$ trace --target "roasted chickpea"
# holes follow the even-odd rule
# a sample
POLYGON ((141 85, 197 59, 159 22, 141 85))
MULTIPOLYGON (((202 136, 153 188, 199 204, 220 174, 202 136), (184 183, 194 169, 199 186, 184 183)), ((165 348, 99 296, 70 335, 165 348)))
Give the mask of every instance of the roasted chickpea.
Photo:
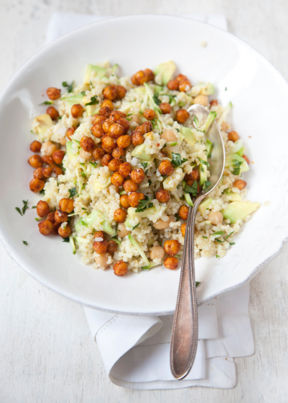
POLYGON ((208 219, 212 225, 217 225, 222 224, 223 220, 223 216, 221 212, 218 211, 216 212, 211 211, 208 216, 208 219))
POLYGON ((150 121, 145 121, 145 122, 138 126, 136 129, 138 131, 142 134, 145 134, 151 131, 152 129, 152 125, 150 121))
POLYGON ((41 157, 42 156, 40 156, 36 154, 29 157, 28 161, 29 165, 33 167, 33 168, 37 168, 42 166, 43 165, 43 161, 41 157))
POLYGON ((46 155, 42 156, 42 158, 43 162, 47 164, 48 165, 53 167, 54 166, 54 162, 52 156, 47 156, 46 155))
POLYGON ((147 81, 147 82, 149 81, 153 81, 155 76, 152 70, 148 68, 147 67, 144 71, 147 81))
POLYGON ((94 143, 93 139, 87 136, 83 136, 80 141, 80 146, 84 151, 88 152, 92 152, 95 147, 95 143, 94 143))
POLYGON ((105 135, 106 136, 103 136, 101 140, 102 146, 103 149, 108 153, 112 152, 112 151, 115 147, 115 140, 109 136, 105 135))
POLYGON ((47 167, 43 167, 42 170, 42 175, 46 178, 52 177, 51 176, 53 172, 53 168, 50 166, 45 166, 47 167))
POLYGON ((125 118, 126 116, 127 115, 123 112, 118 110, 113 110, 115 111, 112 111, 109 118, 112 122, 116 122, 121 118, 125 118))
POLYGON ((40 152, 41 150, 41 146, 42 146, 41 142, 40 142, 36 140, 34 140, 30 145, 30 151, 34 152, 35 153, 40 152))
POLYGON ((199 169, 198 168, 194 168, 190 173, 185 175, 185 179, 186 183, 190 186, 192 186, 193 182, 198 180, 200 176, 199 171, 199 169))
POLYGON ((143 114, 144 117, 148 120, 153 120, 156 116, 156 114, 154 110, 152 109, 146 109, 143 114))
POLYGON ((118 247, 118 243, 113 240, 109 240, 108 243, 107 252, 111 255, 115 255, 113 254, 117 251, 118 247))
POLYGON ((60 99, 61 94, 61 90, 57 88, 53 87, 49 87, 48 89, 47 87, 46 93, 49 99, 54 100, 58 99, 59 97, 60 99))
POLYGON ((185 237, 186 227, 186 223, 182 223, 181 226, 180 230, 181 228, 181 233, 183 237, 185 237))
POLYGON ((120 164, 118 171, 124 178, 128 177, 132 169, 132 167, 130 163, 128 162, 124 162, 120 164))
POLYGON ((124 181, 124 177, 120 174, 118 172, 114 172, 111 177, 111 182, 115 187, 119 187, 122 186, 122 185, 124 181))
POLYGON ((119 148, 126 148, 130 146, 131 142, 131 137, 128 135, 124 135, 120 136, 117 140, 117 144, 119 148))
POLYGON ((172 109, 171 105, 168 103, 164 102, 160 104, 159 107, 162 113, 162 114, 166 114, 171 113, 172 109))
POLYGON ((116 100, 118 96, 117 87, 116 85, 109 85, 105 87, 102 92, 104 98, 107 99, 112 100, 110 101, 116 100))
POLYGON ((52 120, 57 121, 59 117, 59 113, 55 107, 51 106, 50 106, 46 109, 46 113, 50 116, 52 120))
POLYGON ((74 104, 73 106, 72 104, 71 110, 71 114, 73 118, 78 118, 82 117, 84 111, 84 107, 83 109, 82 105, 78 104, 74 104))
POLYGON ((105 239, 105 235, 103 231, 96 231, 94 234, 94 240, 99 242, 104 240, 105 239))
POLYGON ((127 133, 128 129, 129 131, 130 124, 128 120, 122 117, 120 117, 117 121, 117 123, 123 127, 124 131, 124 133, 127 133))
POLYGON ((142 183, 145 177, 145 174, 143 169, 141 168, 137 168, 133 169, 130 175, 130 176, 133 181, 134 182, 138 184, 142 183))
POLYGON ((236 142, 239 138, 239 134, 235 131, 231 131, 229 132, 228 133, 228 140, 233 141, 231 142, 236 142))
POLYGON ((189 211, 189 208, 185 205, 183 205, 179 208, 178 213, 179 217, 184 220, 187 220, 189 211))
POLYGON ((71 136, 74 134, 75 130, 73 127, 70 127, 69 129, 68 127, 65 134, 68 139, 71 140, 71 136))
POLYGON ((125 87, 122 86, 122 85, 118 85, 116 86, 117 92, 117 99, 123 99, 125 96, 127 91, 126 91, 125 87))
POLYGON ((110 137, 117 138, 124 134, 125 129, 124 131, 123 125, 122 127, 119 123, 112 123, 109 127, 108 134, 110 137))
POLYGON ((48 215, 50 211, 50 208, 47 202, 42 200, 40 200, 37 204, 36 210, 39 217, 44 217, 48 215))
POLYGON ((62 175, 63 173, 63 172, 62 168, 58 167, 60 166, 54 165, 52 166, 53 170, 53 172, 57 175, 55 176, 62 175))
POLYGON ((74 209, 74 200, 72 199, 66 198, 62 198, 59 202, 59 206, 61 211, 70 214, 74 209))
POLYGON ((91 121, 92 125, 96 124, 98 123, 102 125, 106 119, 106 117, 102 115, 96 114, 92 117, 91 121))
POLYGON ((235 180, 233 184, 233 187, 235 187, 239 189, 239 190, 243 190, 246 187, 247 183, 247 182, 241 179, 237 179, 239 180, 235 180))
POLYGON ((168 220, 165 221, 161 219, 158 219, 154 224, 153 222, 153 227, 158 230, 162 230, 168 228, 171 221, 175 221, 175 218, 170 216, 168 219, 168 220))
POLYGON ((108 245, 108 241, 106 240, 102 240, 104 241, 94 241, 93 244, 93 248, 95 252, 99 254, 103 254, 107 252, 108 245))
POLYGON ((47 215, 46 219, 50 221, 51 223, 56 224, 55 221, 55 213, 56 212, 52 211, 47 215))
POLYGON ((143 70, 141 70, 137 72, 131 77, 131 80, 132 84, 137 85, 135 86, 143 85, 145 81, 146 83, 146 78, 145 74, 143 70))
POLYGON ((164 249, 160 246, 153 246, 150 250, 150 257, 152 261, 155 260, 162 260, 164 256, 164 249))
POLYGON ((37 168, 36 168, 33 173, 33 177, 37 179, 44 179, 43 170, 43 168, 41 167, 37 168))
POLYGON ((54 231, 54 226, 52 222, 47 219, 39 223, 38 224, 39 231, 41 234, 46 236, 52 234, 54 231))
POLYGON ((109 154, 105 154, 101 159, 101 165, 104 166, 108 166, 109 161, 112 159, 111 155, 109 154))
POLYGON ((67 222, 68 220, 68 214, 59 210, 56 210, 54 214, 54 219, 56 224, 61 224, 59 223, 67 222))
POLYGON ((29 184, 30 190, 36 193, 36 192, 40 192, 44 187, 45 186, 45 182, 42 180, 35 178, 33 178, 30 182, 29 184))
POLYGON ((177 269, 178 265, 178 260, 177 258, 173 256, 171 256, 167 257, 164 261, 164 266, 168 269, 173 270, 177 269))
POLYGON ((139 132, 136 129, 132 134, 131 138, 132 140, 132 144, 135 146, 142 144, 144 141, 145 140, 143 135, 139 132))
POLYGON ((104 134, 103 125, 100 123, 95 123, 91 128, 91 132, 95 137, 99 138, 103 136, 104 134))
POLYGON ((110 116, 111 112, 110 108, 109 108, 106 106, 102 107, 101 107, 98 113, 100 115, 106 117, 104 118, 108 118, 110 116))
POLYGON ((130 207, 128 195, 126 194, 124 194, 120 196, 120 205, 125 208, 128 209, 126 208, 130 207))
POLYGON ((41 151, 42 156, 52 156, 52 155, 58 148, 58 146, 54 143, 50 141, 47 141, 42 144, 41 151))
POLYGON ((175 91, 179 89, 179 83, 177 79, 172 79, 168 81, 167 86, 169 90, 173 90, 175 91))
POLYGON ((114 211, 114 221, 118 222, 119 223, 123 223, 125 221, 127 214, 126 210, 122 209, 123 208, 119 208, 114 211))
POLYGON ((113 158, 119 159, 123 156, 125 155, 125 150, 121 148, 117 147, 113 149, 112 154, 113 158))
POLYGON ((109 131, 110 126, 112 123, 113 122, 109 119, 111 118, 107 119, 103 122, 102 127, 102 128, 104 132, 104 133, 108 133, 109 131))
POLYGON ((105 269, 108 267, 108 258, 107 254, 103 254, 99 255, 99 254, 95 256, 95 263, 99 266, 105 269))
POLYGON ((156 199, 161 203, 165 203, 169 201, 170 199, 170 194, 168 190, 163 189, 159 189, 158 191, 157 189, 156 195, 156 199))
POLYGON ((131 207, 137 207, 139 204, 140 200, 143 200, 145 197, 143 193, 139 192, 130 192, 128 196, 128 200, 131 207))
POLYGON ((179 83, 179 91, 182 92, 186 92, 191 88, 191 84, 189 80, 187 79, 188 80, 184 80, 180 82, 179 83))
POLYGON ((180 243, 176 240, 168 240, 164 242, 164 249, 165 251, 168 255, 173 256, 177 254, 179 252, 180 248, 180 243))
POLYGON ((62 223, 58 229, 58 234, 63 238, 67 238, 71 235, 72 231, 72 230, 69 224, 67 223, 63 223, 63 225, 62 223))
POLYGON ((135 192, 137 191, 138 187, 138 185, 134 182, 131 180, 129 179, 125 181, 123 185, 124 189, 126 193, 135 192))
POLYGON ((214 99, 215 100, 211 100, 210 103, 210 107, 217 106, 218 106, 218 100, 214 99))
POLYGON ((194 100, 194 104, 199 104, 204 106, 208 106, 209 102, 208 96, 204 95, 199 94, 201 95, 196 96, 194 100))
POLYGON ((93 150, 92 155, 95 160, 99 160, 100 159, 104 156, 105 152, 102 148, 98 147, 93 150))
POLYGON ((179 109, 176 113, 176 118, 177 122, 182 124, 186 122, 189 117, 190 116, 188 111, 184 109, 179 109))
POLYGON ((115 275, 120 276, 124 276, 128 271, 128 264, 126 262, 122 261, 117 261, 113 266, 113 270, 115 275))
POLYGON ((170 160, 164 160, 159 164, 158 169, 161 175, 165 176, 169 176, 170 175, 174 172, 174 168, 170 160))
POLYGON ((106 107, 110 109, 112 111, 114 108, 113 102, 109 99, 103 99, 105 100, 101 103, 101 107, 106 107))
POLYGON ((65 152, 62 150, 57 150, 53 152, 52 157, 54 162, 59 165, 61 164, 65 155, 65 152))
POLYGON ((121 163, 122 162, 118 159, 112 159, 108 164, 108 166, 109 170, 113 172, 118 170, 119 167, 121 163))

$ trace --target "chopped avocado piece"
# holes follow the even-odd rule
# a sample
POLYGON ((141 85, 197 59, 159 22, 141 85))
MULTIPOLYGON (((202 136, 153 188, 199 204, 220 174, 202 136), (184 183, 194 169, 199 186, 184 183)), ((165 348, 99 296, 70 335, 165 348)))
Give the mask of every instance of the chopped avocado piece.
POLYGON ((64 95, 61 98, 61 100, 65 101, 69 106, 71 106, 75 104, 83 104, 84 102, 84 98, 81 94, 77 94, 71 95, 69 93, 64 95))
POLYGON ((246 160, 243 157, 236 153, 234 153, 229 155, 228 155, 226 159, 226 167, 229 168, 234 175, 240 175, 243 173, 248 171, 249 169, 249 165, 248 165, 246 160))
POLYGON ((205 212, 209 208, 212 202, 212 199, 210 198, 208 198, 205 200, 200 204, 198 209, 202 215, 203 217, 205 212))
POLYGON ((185 175, 185 174, 181 168, 179 167, 174 170, 174 171, 170 176, 166 177, 164 181, 163 182, 163 188, 170 191, 176 190, 177 187, 183 179, 185 175))
POLYGON ((254 212, 259 208, 260 204, 255 202, 245 201, 237 201, 230 203, 223 211, 223 215, 225 219, 229 219, 231 223, 234 223, 240 220, 242 220, 254 212))
POLYGON ((210 111, 206 120, 203 125, 199 128, 199 130, 204 132, 204 133, 208 132, 209 129, 216 118, 217 114, 216 111, 210 111))
POLYGON ((150 266, 150 263, 146 255, 139 244, 138 243, 135 239, 131 234, 128 234, 128 238, 131 244, 131 245, 135 247, 139 253, 140 257, 141 256, 145 263, 145 265, 150 266))
POLYGON ((244 148, 242 140, 239 140, 234 143, 233 142, 232 149, 232 153, 234 153, 240 155, 242 157, 244 153, 244 148))
POLYGON ((193 207, 194 204, 189 193, 184 193, 184 195, 186 202, 189 206, 193 207))
POLYGON ((84 84, 89 84, 91 80, 91 78, 96 77, 100 79, 105 77, 107 69, 103 66, 102 66, 90 64, 86 65, 84 77, 84 84))
POLYGON ((155 82, 158 84, 162 85, 166 85, 168 82, 172 77, 176 70, 176 66, 174 62, 175 61, 170 61, 159 64, 156 68, 154 72, 155 74, 155 82))
POLYGON ((200 166, 200 185, 203 186, 203 185, 208 179, 208 172, 207 165, 201 163, 200 166))
POLYGON ((237 201, 241 201, 242 199, 240 194, 235 192, 230 191, 230 192, 227 193, 227 196, 226 196, 228 200, 232 202, 237 201))
POLYGON ((82 226, 84 226, 92 228, 98 231, 103 231, 111 236, 115 236, 116 235, 116 231, 115 230, 102 212, 97 210, 94 210, 89 214, 85 216, 78 219, 75 223, 75 229, 77 233, 81 227, 82 226))
POLYGON ((180 129, 180 133, 181 137, 185 139, 186 142, 192 146, 194 145, 196 141, 194 135, 194 131, 195 129, 190 128, 182 126, 180 129))
POLYGON ((144 101, 144 109, 148 106, 149 106, 154 110, 159 113, 161 112, 159 107, 155 100, 155 97, 152 90, 149 85, 150 84, 144 83, 144 88, 146 95, 147 93, 147 99, 146 105, 144 101))
POLYGON ((209 83, 200 83, 192 87, 191 91, 191 95, 194 97, 201 94, 202 95, 211 95, 215 93, 215 88, 212 83, 207 82, 209 83))
POLYGON ((206 141, 207 155, 207 157, 210 158, 212 154, 212 152, 214 145, 208 138, 206 141))
POLYGON ((146 161, 151 161, 152 159, 152 155, 148 153, 147 152, 147 143, 146 145, 144 141, 144 143, 139 145, 134 148, 131 154, 134 157, 138 158, 139 160, 146 161))
POLYGON ((33 129, 35 133, 41 135, 39 136, 45 135, 46 131, 53 125, 52 119, 51 119, 50 115, 46 114, 41 114, 43 115, 36 116, 34 120, 33 121, 33 129))

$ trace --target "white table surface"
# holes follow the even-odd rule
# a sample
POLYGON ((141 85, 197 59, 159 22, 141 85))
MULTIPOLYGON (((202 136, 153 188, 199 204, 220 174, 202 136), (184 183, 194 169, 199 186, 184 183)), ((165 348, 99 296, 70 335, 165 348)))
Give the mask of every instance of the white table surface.
MULTIPOLYGON (((288 388, 287 342, 288 338, 288 297, 287 274, 288 248, 287 243, 280 253, 264 266, 260 274, 252 281, 250 310, 256 342, 256 353, 253 357, 237 360, 239 378, 237 387, 232 390, 218 390, 197 388, 173 391, 133 391, 120 388, 110 383, 104 371, 99 354, 89 332, 81 307, 46 289, 30 278, 14 263, 9 271, 1 263, 2 248, 0 244, 0 403, 83 402, 116 403, 131 402, 142 403, 167 402, 243 403, 265 402, 286 403, 288 388)), ((288 26, 287 22, 288 4, 287 0, 206 0, 201 2, 194 0, 141 0, 42 0, 0 0, 0 46, 1 52, 0 75, 0 91, 14 71, 43 43, 49 16, 56 11, 64 11, 110 15, 120 15, 150 13, 182 14, 186 13, 221 13, 227 16, 230 30, 258 50, 280 70, 288 80, 288 53, 287 48, 288 26)), ((266 102, 278 102, 274 98, 266 102)))

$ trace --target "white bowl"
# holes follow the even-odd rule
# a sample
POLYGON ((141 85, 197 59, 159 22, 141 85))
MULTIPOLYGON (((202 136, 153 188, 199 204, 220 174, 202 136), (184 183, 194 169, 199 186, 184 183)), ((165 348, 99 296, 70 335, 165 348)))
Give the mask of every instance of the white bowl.
POLYGON ((224 259, 201 259, 196 262, 197 278, 202 281, 199 290, 199 302, 207 300, 248 280, 262 262, 278 251, 288 232, 287 203, 288 172, 287 165, 287 124, 288 86, 276 70, 260 55, 244 43, 230 34, 205 24, 182 18, 155 16, 135 16, 108 20, 94 24, 68 35, 44 48, 15 75, 2 96, 0 103, 0 173, 1 205, 0 212, 0 234, 9 251, 24 269, 43 284, 72 299, 96 308, 127 313, 150 314, 165 314, 174 311, 180 270, 172 271, 160 268, 121 278, 114 275, 112 271, 97 271, 83 265, 77 257, 72 254, 70 246, 57 239, 39 235, 34 210, 29 210, 22 218, 13 207, 21 205, 23 199, 28 199, 31 207, 37 199, 28 189, 28 183, 32 175, 32 170, 26 162, 29 154, 29 144, 32 139, 29 130, 31 116, 44 110, 41 104, 45 89, 50 86, 61 86, 61 81, 81 80, 86 63, 96 63, 107 60, 118 63, 123 69, 123 73, 129 75, 142 68, 148 67, 152 68, 161 62, 173 59, 183 73, 188 75, 194 83, 199 80, 214 82, 219 90, 218 97, 222 103, 233 102, 235 127, 247 145, 249 157, 255 162, 248 177, 248 199, 265 203, 247 224, 224 259), (207 47, 200 46, 203 41, 207 41, 207 47), (21 240, 29 241, 26 247, 21 240))

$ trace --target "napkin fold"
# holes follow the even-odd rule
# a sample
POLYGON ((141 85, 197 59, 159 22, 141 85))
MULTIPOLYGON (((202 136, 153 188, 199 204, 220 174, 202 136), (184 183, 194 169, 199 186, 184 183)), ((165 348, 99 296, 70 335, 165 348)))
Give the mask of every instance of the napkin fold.
MULTIPOLYGON (((174 379, 170 371, 169 357, 172 320, 172 316, 140 316, 115 314, 84 307, 84 311, 92 334, 98 346, 106 371, 112 382, 120 386, 136 389, 175 389, 194 386, 226 388, 233 388, 236 383, 236 368, 233 358, 251 355, 254 351, 254 341, 248 312, 249 296, 249 283, 239 288, 234 290, 199 306, 199 337, 197 353, 192 370, 184 380, 179 381, 174 379)), ((49 23, 46 38, 48 42, 87 24, 112 17, 106 16, 84 15, 68 13, 55 13, 49 23)), ((184 15, 199 21, 205 22, 227 31, 227 21, 223 15, 196 15, 184 15)))

